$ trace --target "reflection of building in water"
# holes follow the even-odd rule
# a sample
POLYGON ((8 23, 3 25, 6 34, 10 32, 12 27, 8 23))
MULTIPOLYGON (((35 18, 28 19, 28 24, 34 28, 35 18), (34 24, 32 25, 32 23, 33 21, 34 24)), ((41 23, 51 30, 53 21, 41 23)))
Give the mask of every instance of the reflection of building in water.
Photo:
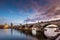
POLYGON ((34 24, 32 28, 32 34, 34 35, 38 34, 36 33, 41 30, 40 27, 41 29, 41 25, 37 24, 34 24))
POLYGON ((4 26, 5 29, 9 27, 8 23, 7 25, 6 23, 4 26))
POLYGON ((32 34, 35 35, 36 35, 37 27, 36 25, 33 25, 32 30, 32 34))
POLYGON ((13 23, 11 23, 11 36, 13 33, 13 23))
POLYGON ((4 29, 5 32, 8 32, 8 29, 4 29))
POLYGON ((32 34, 35 35, 36 35, 36 28, 32 28, 32 34))

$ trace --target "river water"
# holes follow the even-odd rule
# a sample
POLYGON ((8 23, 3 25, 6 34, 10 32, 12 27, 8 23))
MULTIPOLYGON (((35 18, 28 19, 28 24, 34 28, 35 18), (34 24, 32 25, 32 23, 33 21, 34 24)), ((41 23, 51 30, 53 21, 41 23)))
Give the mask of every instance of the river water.
POLYGON ((30 32, 24 31, 20 31, 19 29, 19 31, 12 29, 14 30, 8 29, 0 29, 0 40, 46 40, 48 39, 44 37, 43 34, 39 33, 38 33, 35 35, 34 35, 30 32))

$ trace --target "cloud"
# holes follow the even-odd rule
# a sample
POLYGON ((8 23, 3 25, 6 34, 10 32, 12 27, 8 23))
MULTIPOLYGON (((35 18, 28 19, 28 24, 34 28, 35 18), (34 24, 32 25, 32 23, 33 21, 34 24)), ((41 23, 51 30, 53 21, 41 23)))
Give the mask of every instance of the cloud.
POLYGON ((26 18, 28 19, 23 21, 26 22, 31 21, 31 19, 30 18, 26 18))
POLYGON ((5 17, 0 17, 0 24, 2 24, 9 23, 9 19, 8 21, 5 17))
MULTIPOLYGON (((13 0, 12 4, 15 6, 18 11, 18 13, 20 13, 24 16, 27 18, 25 19, 27 20, 23 20, 27 22, 32 21, 32 22, 38 20, 45 20, 53 18, 53 19, 56 18, 60 17, 59 14, 60 16, 60 10, 59 12, 60 8, 60 0, 20 0, 16 1, 18 0, 13 0), (30 9, 32 14, 29 14, 30 13, 30 9), (29 16, 30 15, 30 17, 27 17, 25 16, 29 16), (23 11, 23 15, 22 13, 23 11), (59 10, 58 11, 58 9, 59 9, 59 10)), ((11 10, 8 11, 11 13, 15 13, 15 11, 11 10)))
MULTIPOLYGON (((49 3, 47 4, 46 4, 43 6, 40 5, 39 2, 35 1, 34 3, 34 1, 30 4, 33 4, 31 6, 35 11, 35 13, 31 16, 35 16, 29 21, 34 20, 36 20, 34 21, 39 20, 43 20, 52 19, 53 18, 54 19, 60 17, 60 16, 57 15, 60 15, 60 11, 59 13, 60 9, 60 0, 45 0, 49 3)), ((27 19, 26 18, 26 20, 27 20, 27 19)))

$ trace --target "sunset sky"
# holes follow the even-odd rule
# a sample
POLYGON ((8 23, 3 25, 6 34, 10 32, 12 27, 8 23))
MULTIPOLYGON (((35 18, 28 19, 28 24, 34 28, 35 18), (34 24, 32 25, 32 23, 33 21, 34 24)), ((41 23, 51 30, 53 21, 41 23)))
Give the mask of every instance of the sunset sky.
POLYGON ((17 24, 22 23, 22 24, 26 22, 36 22, 38 20, 45 20, 53 18, 59 18, 60 14, 60 12, 58 13, 55 12, 56 7, 59 6, 57 9, 59 9, 60 11, 60 0, 0 0, 0 24, 5 24, 6 23, 10 24, 11 22, 15 24, 17 24))

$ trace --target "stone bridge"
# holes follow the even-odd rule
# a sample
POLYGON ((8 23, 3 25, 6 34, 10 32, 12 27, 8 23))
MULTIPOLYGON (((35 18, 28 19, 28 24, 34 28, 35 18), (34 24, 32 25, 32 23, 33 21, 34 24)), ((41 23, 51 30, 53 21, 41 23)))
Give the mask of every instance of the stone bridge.
POLYGON ((28 24, 28 28, 29 26, 38 25, 39 25, 39 27, 43 28, 47 26, 48 25, 54 24, 58 26, 59 28, 60 26, 60 20, 54 20, 56 21, 51 21, 45 22, 41 22, 33 24, 28 24))
POLYGON ((44 22, 40 22, 32 24, 29 24, 21 25, 18 27, 14 27, 17 29, 28 29, 28 30, 35 26, 37 29, 41 30, 45 29, 43 28, 45 27, 52 24, 57 25, 59 28, 60 26, 60 20, 54 20, 56 21, 52 21, 44 22))

